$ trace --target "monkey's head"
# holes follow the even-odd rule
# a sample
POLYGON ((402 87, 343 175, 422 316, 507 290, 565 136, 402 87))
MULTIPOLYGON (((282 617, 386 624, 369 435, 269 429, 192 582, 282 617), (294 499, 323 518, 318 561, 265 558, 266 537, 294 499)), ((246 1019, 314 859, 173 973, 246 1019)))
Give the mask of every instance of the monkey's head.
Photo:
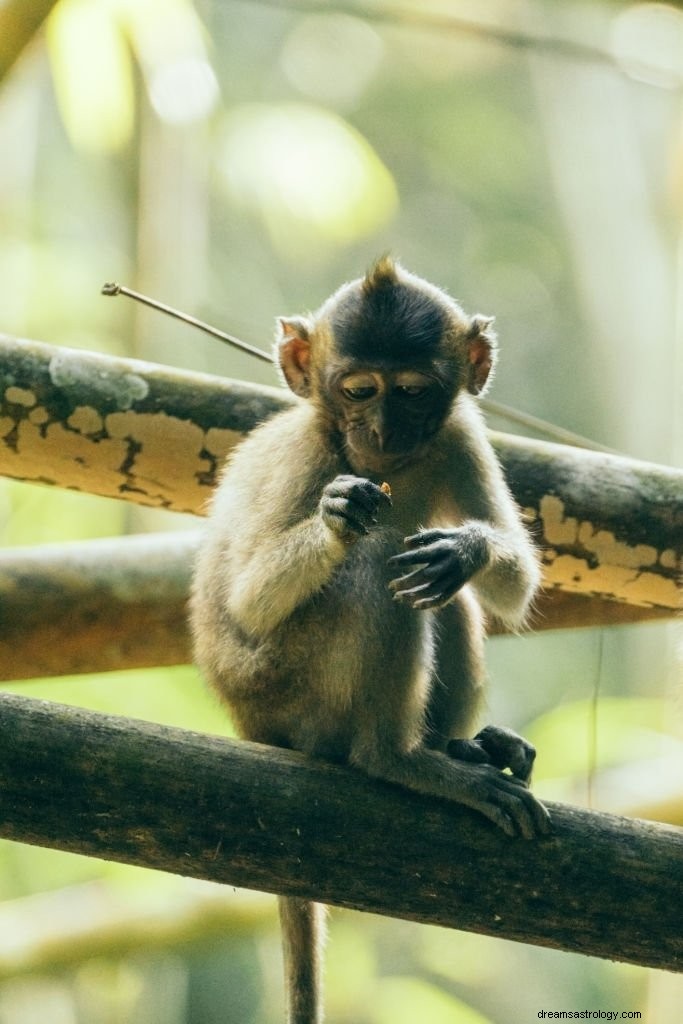
POLYGON ((285 381, 296 395, 311 400, 341 439, 352 467, 357 471, 384 473, 420 456, 443 425, 458 394, 463 390, 477 396, 484 392, 495 360, 495 336, 491 328, 492 318, 469 316, 443 291, 408 272, 385 256, 362 278, 343 286, 312 316, 280 319, 275 353, 285 381))

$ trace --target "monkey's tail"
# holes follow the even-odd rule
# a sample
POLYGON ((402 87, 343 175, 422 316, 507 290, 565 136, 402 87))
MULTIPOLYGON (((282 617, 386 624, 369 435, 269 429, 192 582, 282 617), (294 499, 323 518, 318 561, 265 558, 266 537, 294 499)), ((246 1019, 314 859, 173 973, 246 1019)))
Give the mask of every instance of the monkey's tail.
POLYGON ((297 898, 282 896, 278 899, 282 937, 287 1007, 287 1024, 323 1024, 322 973, 323 950, 326 930, 325 909, 323 905, 297 898))

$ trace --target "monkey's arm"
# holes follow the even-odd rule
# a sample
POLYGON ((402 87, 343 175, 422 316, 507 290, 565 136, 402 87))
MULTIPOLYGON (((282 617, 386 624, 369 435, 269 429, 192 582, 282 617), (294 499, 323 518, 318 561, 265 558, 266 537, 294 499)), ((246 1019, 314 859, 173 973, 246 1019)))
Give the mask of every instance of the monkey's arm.
MULTIPOLYGON (((228 611, 240 627, 258 638, 268 634, 329 582, 334 571, 346 557, 350 546, 376 522, 379 506, 391 503, 389 497, 368 480, 339 474, 330 483, 316 482, 314 472, 304 491, 321 491, 320 499, 312 514, 307 514, 302 506, 300 519, 291 523, 292 510, 290 506, 296 497, 291 486, 283 492, 270 488, 248 498, 242 493, 242 504, 257 505, 251 518, 252 529, 241 534, 238 530, 226 549, 231 567, 226 595, 228 611)), ((226 495, 222 512, 226 522, 239 521, 234 491, 243 490, 240 483, 231 488, 231 479, 227 476, 223 485, 226 495)))
POLYGON ((270 633, 297 608, 325 585, 346 554, 346 546, 340 538, 327 528, 319 515, 315 514, 262 543, 249 554, 243 553, 235 561, 231 584, 227 593, 227 609, 238 625, 253 636, 261 637, 270 633))
POLYGON ((460 411, 460 419, 451 426, 445 440, 445 489, 440 500, 439 517, 455 519, 462 524, 456 527, 423 530, 405 540, 407 551, 390 560, 400 570, 411 570, 390 584, 396 599, 406 601, 418 609, 442 607, 469 581, 485 608, 512 629, 523 623, 540 580, 538 559, 487 438, 477 409, 467 408, 460 411))

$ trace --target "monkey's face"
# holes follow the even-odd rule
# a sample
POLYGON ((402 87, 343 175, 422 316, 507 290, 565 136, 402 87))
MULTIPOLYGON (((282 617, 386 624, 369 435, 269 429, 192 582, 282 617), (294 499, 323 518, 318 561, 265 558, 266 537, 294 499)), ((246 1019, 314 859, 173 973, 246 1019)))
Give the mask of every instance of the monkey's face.
POLYGON ((430 369, 399 368, 393 369, 354 366, 338 372, 329 383, 328 394, 333 395, 337 429, 342 436, 347 457, 355 472, 386 472, 398 468, 418 457, 440 428, 451 405, 453 390, 430 369))
POLYGON ((383 259, 362 279, 343 286, 313 316, 280 319, 276 352, 284 379, 296 395, 314 402, 326 424, 340 437, 349 462, 354 472, 384 474, 421 456, 442 425, 460 388, 478 396, 484 391, 495 356, 495 340, 489 317, 467 317, 456 303, 443 292, 408 273, 388 259, 383 259))

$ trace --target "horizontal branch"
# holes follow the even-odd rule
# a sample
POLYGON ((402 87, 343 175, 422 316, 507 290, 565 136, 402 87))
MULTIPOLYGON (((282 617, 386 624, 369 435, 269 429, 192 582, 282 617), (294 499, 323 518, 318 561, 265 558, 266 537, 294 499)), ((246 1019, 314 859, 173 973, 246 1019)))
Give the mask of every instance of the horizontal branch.
POLYGON ((683 935, 680 928, 680 866, 683 855, 683 830, 553 804, 554 836, 535 841, 509 840, 473 811, 373 781, 350 769, 310 762, 297 754, 6 695, 0 698, 3 734, 0 746, 0 835, 15 840, 271 892, 292 894, 338 905, 604 957, 677 970, 683 966, 683 935))
POLYGON ((0 550, 0 676, 4 681, 124 669, 186 664, 192 660, 187 617, 187 603, 192 564, 199 537, 199 531, 185 531, 0 550))
MULTIPOLYGON (((293 401, 284 391, 174 370, 150 364, 0 337, 0 473, 19 479, 39 481, 181 511, 203 512, 226 454, 244 433, 293 401)), ((683 531, 683 472, 593 452, 497 434, 491 435, 516 498, 526 513, 543 552, 547 586, 578 593, 598 595, 639 606, 674 609, 679 607, 678 577, 683 531)))
POLYGON ((0 473, 14 478, 55 485, 182 512, 202 513, 216 480, 218 470, 228 451, 257 423, 285 407, 287 398, 284 392, 138 361, 0 337, 0 473))
MULTIPOLYGON (((11 680, 123 669, 183 664, 191 661, 191 646, 187 621, 187 604, 192 564, 202 531, 182 531, 0 550, 0 679, 11 680)), ((674 615, 669 609, 644 608, 590 596, 553 590, 540 593, 530 626, 536 631, 581 626, 612 625, 674 615)))

